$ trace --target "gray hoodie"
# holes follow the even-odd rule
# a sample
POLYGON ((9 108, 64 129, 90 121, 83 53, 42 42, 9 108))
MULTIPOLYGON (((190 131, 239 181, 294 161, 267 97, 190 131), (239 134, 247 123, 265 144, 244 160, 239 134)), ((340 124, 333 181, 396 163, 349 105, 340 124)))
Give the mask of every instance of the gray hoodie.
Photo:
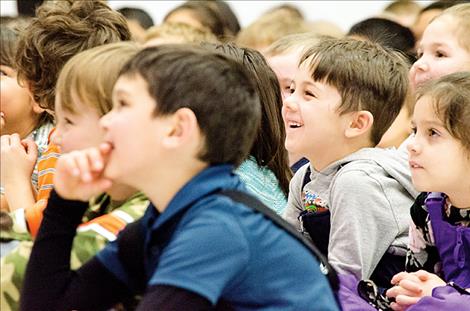
POLYGON ((302 192, 302 185, 309 163, 298 170, 291 181, 287 207, 283 215, 286 220, 297 227, 300 232, 300 224, 297 218, 299 214, 304 208, 304 191, 317 195, 330 210, 331 214, 331 229, 329 238, 328 261, 341 273, 351 273, 361 279, 369 278, 382 257, 387 251, 394 254, 405 255, 408 241, 408 229, 410 221, 409 209, 418 193, 414 188, 411 182, 411 175, 406 154, 395 149, 364 148, 328 166, 320 172, 316 171, 311 167, 311 181, 307 183, 302 192))

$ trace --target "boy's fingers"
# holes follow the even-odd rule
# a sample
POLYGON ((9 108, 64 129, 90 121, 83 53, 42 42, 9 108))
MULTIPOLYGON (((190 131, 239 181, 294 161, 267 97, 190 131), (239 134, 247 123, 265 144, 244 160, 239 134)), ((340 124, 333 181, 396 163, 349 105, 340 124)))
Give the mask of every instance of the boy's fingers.
POLYGON ((58 160, 60 161, 58 162, 62 162, 66 172, 75 177, 79 176, 80 172, 80 171, 76 165, 76 163, 73 157, 69 155, 67 155, 58 160))
POLYGON ((87 151, 88 153, 89 161, 91 164, 91 168, 93 172, 95 172, 99 173, 103 168, 104 167, 103 158, 99 149, 93 148, 92 148, 87 151))
POLYGON ((10 135, 10 145, 14 146, 21 145, 20 138, 18 134, 17 133, 13 133, 15 134, 10 135))
POLYGON ((80 177, 83 182, 87 182, 91 181, 92 177, 90 172, 90 168, 88 156, 86 154, 80 153, 75 153, 77 154, 73 154, 73 156, 76 166, 78 169, 80 173, 80 177))
POLYGON ((4 148, 10 145, 10 135, 2 135, 0 138, 0 143, 2 148, 4 148))
POLYGON ((38 150, 36 143, 31 139, 26 139, 21 141, 22 145, 25 147, 26 151, 29 156, 37 158, 38 150))

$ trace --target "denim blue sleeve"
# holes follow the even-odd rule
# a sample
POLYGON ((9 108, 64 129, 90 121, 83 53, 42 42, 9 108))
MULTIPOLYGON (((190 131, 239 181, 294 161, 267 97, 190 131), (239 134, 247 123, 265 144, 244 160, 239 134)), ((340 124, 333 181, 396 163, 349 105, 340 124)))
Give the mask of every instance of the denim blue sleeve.
POLYGON ((192 291, 208 299, 211 303, 215 304, 225 289, 236 282, 237 278, 241 278, 248 262, 250 252, 248 242, 236 216, 228 212, 223 212, 224 208, 220 209, 216 208, 202 208, 197 211, 188 213, 184 218, 160 258, 158 266, 148 285, 170 285, 192 291))

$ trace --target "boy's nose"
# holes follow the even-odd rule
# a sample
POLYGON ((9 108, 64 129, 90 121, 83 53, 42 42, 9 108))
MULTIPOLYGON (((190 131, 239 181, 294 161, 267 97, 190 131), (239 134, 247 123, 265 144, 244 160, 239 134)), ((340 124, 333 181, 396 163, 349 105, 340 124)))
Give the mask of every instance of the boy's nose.
POLYGON ((109 118, 111 111, 107 113, 100 118, 99 123, 100 127, 105 130, 108 128, 109 122, 109 118))
POLYGON ((283 102, 283 104, 284 108, 293 111, 297 111, 298 107, 297 103, 295 99, 295 95, 293 94, 291 94, 291 95, 285 98, 283 102))

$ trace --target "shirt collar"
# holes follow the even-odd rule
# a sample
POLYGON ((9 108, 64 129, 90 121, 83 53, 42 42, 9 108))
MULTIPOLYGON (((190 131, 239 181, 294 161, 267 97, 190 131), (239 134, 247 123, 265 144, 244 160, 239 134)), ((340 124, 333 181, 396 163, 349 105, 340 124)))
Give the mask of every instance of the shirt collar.
POLYGON ((233 173, 234 167, 233 165, 215 165, 205 169, 195 176, 179 190, 170 202, 165 210, 160 215, 153 204, 151 204, 145 214, 146 221, 145 222, 147 227, 152 228, 152 232, 156 230, 180 211, 202 198, 210 194, 226 188, 235 188, 240 182, 239 178, 233 173))

